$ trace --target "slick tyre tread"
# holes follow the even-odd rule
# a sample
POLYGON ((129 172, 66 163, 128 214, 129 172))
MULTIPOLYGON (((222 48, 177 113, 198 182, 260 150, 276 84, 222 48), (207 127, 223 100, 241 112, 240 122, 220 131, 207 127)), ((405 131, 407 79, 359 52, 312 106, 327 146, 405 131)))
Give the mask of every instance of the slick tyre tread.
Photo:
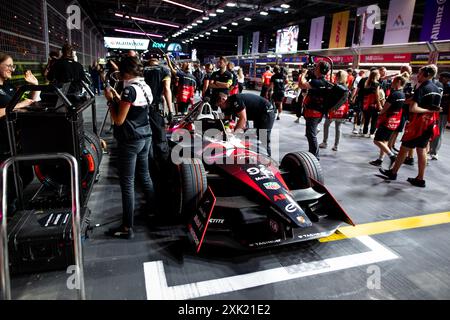
POLYGON ((101 145, 100 138, 94 133, 90 131, 86 130, 84 131, 85 139, 85 144, 88 143, 89 143, 93 144, 96 150, 97 158, 100 164, 101 161, 103 156, 102 146, 101 145))
POLYGON ((308 188, 312 186, 310 178, 319 181, 320 183, 324 183, 324 178, 322 169, 319 162, 313 154, 303 151, 286 154, 283 158, 281 162, 280 168, 288 172, 289 176, 288 183, 289 187, 293 189, 297 189, 308 188))
POLYGON ((182 189, 182 206, 183 204, 182 213, 185 216, 191 214, 198 206, 201 199, 207 188, 207 175, 201 160, 196 158, 192 158, 189 163, 184 163, 180 164, 181 183, 182 189))

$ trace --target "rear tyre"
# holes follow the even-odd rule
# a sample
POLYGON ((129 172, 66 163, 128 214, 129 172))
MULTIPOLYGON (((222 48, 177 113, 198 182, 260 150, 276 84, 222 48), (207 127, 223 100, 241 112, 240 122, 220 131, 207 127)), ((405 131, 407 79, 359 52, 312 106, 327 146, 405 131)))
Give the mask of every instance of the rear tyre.
POLYGON ((309 152, 301 151, 302 152, 287 153, 283 158, 280 165, 280 169, 286 173, 284 177, 287 184, 290 189, 303 189, 311 187, 312 185, 310 178, 311 178, 321 183, 324 183, 324 179, 322 169, 319 162, 315 156, 309 152))

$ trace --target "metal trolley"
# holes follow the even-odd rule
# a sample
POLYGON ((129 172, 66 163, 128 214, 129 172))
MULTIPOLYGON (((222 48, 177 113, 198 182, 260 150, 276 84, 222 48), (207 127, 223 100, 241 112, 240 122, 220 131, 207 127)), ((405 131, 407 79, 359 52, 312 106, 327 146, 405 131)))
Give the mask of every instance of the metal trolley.
POLYGON ((71 178, 71 202, 72 224, 72 236, 74 249, 74 253, 78 285, 78 298, 84 300, 85 295, 82 248, 81 244, 80 221, 79 181, 78 174, 78 164, 76 159, 71 155, 67 153, 56 153, 52 154, 43 154, 27 155, 11 157, 1 164, 0 168, 2 181, 2 198, 1 203, 2 205, 0 215, 1 222, 0 235, 0 273, 1 299, 11 300, 11 295, 10 278, 8 258, 7 218, 7 182, 8 168, 18 162, 22 161, 58 159, 66 160, 70 164, 71 178))

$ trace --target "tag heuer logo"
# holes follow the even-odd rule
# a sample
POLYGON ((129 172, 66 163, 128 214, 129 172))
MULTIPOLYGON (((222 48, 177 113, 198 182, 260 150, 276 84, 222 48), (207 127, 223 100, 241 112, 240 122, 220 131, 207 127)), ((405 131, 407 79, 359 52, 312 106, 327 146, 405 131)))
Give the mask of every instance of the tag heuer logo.
POLYGON ((277 190, 281 188, 281 186, 276 182, 268 182, 263 184, 266 189, 271 190, 277 190))

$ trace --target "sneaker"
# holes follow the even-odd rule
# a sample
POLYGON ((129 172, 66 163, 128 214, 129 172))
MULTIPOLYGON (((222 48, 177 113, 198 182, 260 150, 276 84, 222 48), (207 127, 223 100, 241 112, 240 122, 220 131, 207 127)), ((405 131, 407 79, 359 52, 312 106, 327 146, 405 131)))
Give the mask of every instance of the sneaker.
POLYGON ((380 168, 379 170, 381 174, 382 174, 388 178, 386 179, 392 180, 396 180, 397 178, 397 174, 393 173, 392 170, 389 169, 389 170, 384 169, 380 168))
POLYGON ((352 133, 354 134, 358 134, 358 130, 356 129, 357 128, 353 129, 352 133))
POLYGON ((105 232, 105 235, 118 238, 125 239, 133 239, 134 237, 134 233, 132 229, 133 228, 130 228, 127 230, 126 231, 124 226, 119 226, 121 227, 112 228, 105 232))
POLYGON ((375 159, 377 160, 371 161, 368 163, 374 166, 381 167, 381 166, 383 162, 383 160, 379 159, 375 159))
POLYGON ((431 160, 438 160, 438 155, 436 154, 431 154, 431 160))
POLYGON ((333 146, 332 151, 338 151, 338 147, 337 146, 333 146))
POLYGON ((294 122, 295 123, 299 123, 300 119, 301 118, 297 118, 294 122))
POLYGON ((405 165, 412 165, 410 166, 414 165, 414 158, 411 158, 407 157, 404 162, 405 165))
POLYGON ((398 153, 399 152, 399 148, 398 150, 394 145, 393 150, 394 151, 398 153))
POLYGON ((371 137, 371 135, 367 133, 368 134, 364 134, 364 137, 369 138, 371 137))
POLYGON ((277 116, 276 120, 280 120, 280 116, 277 116))
POLYGON ((320 144, 319 143, 319 148, 323 148, 323 149, 327 148, 327 143, 323 142, 320 144))
POLYGON ((408 178, 407 181, 414 186, 419 187, 425 188, 424 187, 426 186, 425 181, 426 180, 422 180, 415 178, 408 178))
POLYGON ((320 133, 321 131, 321 129, 319 128, 317 128, 317 133, 320 133))
POLYGON ((390 159, 390 163, 389 168, 393 168, 392 167, 394 164, 396 160, 396 156, 394 155, 389 157, 390 159))
POLYGON ((372 139, 374 139, 375 135, 374 134, 370 134, 369 138, 370 137, 372 139))

